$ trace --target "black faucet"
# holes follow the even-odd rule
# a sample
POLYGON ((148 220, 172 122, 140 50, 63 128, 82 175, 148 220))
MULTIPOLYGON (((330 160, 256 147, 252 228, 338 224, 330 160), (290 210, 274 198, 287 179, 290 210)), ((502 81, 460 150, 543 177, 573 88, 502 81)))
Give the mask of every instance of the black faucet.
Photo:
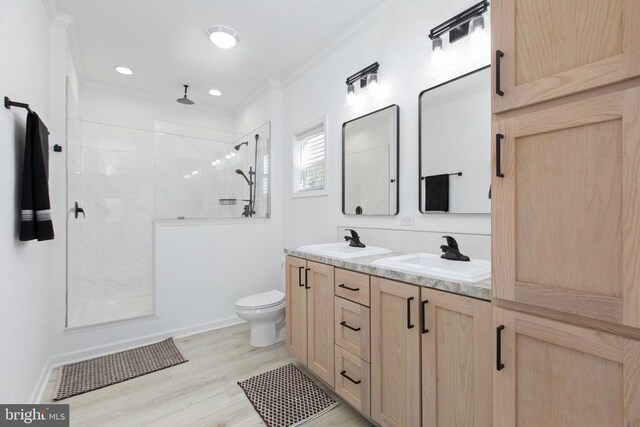
POLYGON ((351 236, 344 236, 345 241, 349 241, 349 246, 362 248, 366 247, 366 245, 360 241, 360 238, 358 234, 355 230, 350 229, 346 229, 344 230, 350 232, 351 236))
POLYGON ((440 247, 443 253, 440 258, 451 260, 458 261, 470 261, 469 257, 460 253, 457 241, 453 237, 449 236, 442 236, 447 240, 447 245, 441 245, 440 247))

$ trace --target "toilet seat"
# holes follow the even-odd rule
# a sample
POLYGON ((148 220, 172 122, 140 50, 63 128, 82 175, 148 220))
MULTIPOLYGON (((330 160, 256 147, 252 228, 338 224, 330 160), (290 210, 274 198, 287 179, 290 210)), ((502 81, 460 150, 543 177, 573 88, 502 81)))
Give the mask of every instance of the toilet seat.
POLYGON ((258 309, 264 309, 274 307, 282 304, 285 300, 285 295, 283 292, 276 290, 272 290, 267 292, 252 295, 239 299, 236 303, 236 308, 243 310, 258 309))

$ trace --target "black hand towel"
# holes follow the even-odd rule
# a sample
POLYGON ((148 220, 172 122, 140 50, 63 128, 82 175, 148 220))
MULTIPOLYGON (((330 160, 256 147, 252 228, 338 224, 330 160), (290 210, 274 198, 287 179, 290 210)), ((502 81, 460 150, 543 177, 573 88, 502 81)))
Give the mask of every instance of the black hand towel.
POLYGON ((424 177, 425 187, 425 211, 434 211, 449 212, 449 174, 443 174, 441 175, 435 175, 424 177))
POLYGON ((51 218, 48 182, 48 130, 35 112, 29 112, 27 118, 24 160, 22 180, 21 224, 19 237, 22 242, 36 239, 40 241, 54 239, 54 232, 51 218))

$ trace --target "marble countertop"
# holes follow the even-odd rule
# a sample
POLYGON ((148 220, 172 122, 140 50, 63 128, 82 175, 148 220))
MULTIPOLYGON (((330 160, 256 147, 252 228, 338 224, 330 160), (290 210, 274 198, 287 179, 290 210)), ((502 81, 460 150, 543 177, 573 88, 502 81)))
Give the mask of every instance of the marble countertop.
POLYGON ((491 300, 491 279, 472 284, 452 282, 433 278, 426 276, 392 270, 371 264, 374 260, 393 256, 406 255, 406 253, 400 252, 393 252, 388 254, 347 259, 341 259, 317 255, 292 249, 284 249, 285 254, 292 256, 309 260, 371 275, 439 290, 489 301, 491 300))

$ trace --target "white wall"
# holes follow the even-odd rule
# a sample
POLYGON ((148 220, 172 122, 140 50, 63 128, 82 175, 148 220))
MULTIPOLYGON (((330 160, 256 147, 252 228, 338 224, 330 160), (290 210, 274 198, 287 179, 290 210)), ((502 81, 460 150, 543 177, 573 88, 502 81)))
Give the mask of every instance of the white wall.
POLYGON ((476 58, 465 54, 467 40, 461 41, 447 50, 454 55, 449 72, 437 74, 429 68, 429 56, 430 44, 427 35, 431 28, 475 3, 475 0, 436 1, 414 0, 399 0, 387 3, 389 7, 364 24, 359 30, 334 47, 328 55, 311 62, 306 71, 295 73, 291 81, 286 81, 284 92, 285 118, 285 177, 290 177, 291 145, 294 131, 327 114, 329 118, 328 129, 328 196, 309 198, 291 198, 291 183, 285 182, 285 247, 294 247, 304 244, 334 241, 337 225, 346 225, 354 227, 400 228, 400 216, 415 216, 415 226, 401 228, 427 231, 490 234, 490 215, 421 215, 418 208, 418 96, 421 91, 435 84, 489 63, 489 58, 476 58), (341 124, 346 121, 394 103, 400 105, 400 215, 393 217, 365 217, 345 216, 341 214, 341 124), (349 108, 345 105, 346 77, 376 61, 380 62, 379 79, 382 95, 375 99, 363 98, 357 107, 349 108))
MULTIPOLYGON (((26 113, 23 109, 5 110, 3 106, 0 115, 0 205, 0 267, 0 334, 2 341, 0 348, 0 403, 28 402, 49 354, 50 347, 49 326, 50 266, 51 242, 18 242, 20 178, 22 168, 26 113)), ((4 64, 0 68, 0 96, 9 96, 12 100, 29 103, 51 129, 50 146, 61 138, 51 120, 49 105, 49 50, 50 22, 42 2, 38 0, 0 0, 0 61, 4 64)), ((64 237, 64 231, 56 228, 56 238, 64 237)), ((50 166, 55 166, 56 160, 52 152, 50 166)))

